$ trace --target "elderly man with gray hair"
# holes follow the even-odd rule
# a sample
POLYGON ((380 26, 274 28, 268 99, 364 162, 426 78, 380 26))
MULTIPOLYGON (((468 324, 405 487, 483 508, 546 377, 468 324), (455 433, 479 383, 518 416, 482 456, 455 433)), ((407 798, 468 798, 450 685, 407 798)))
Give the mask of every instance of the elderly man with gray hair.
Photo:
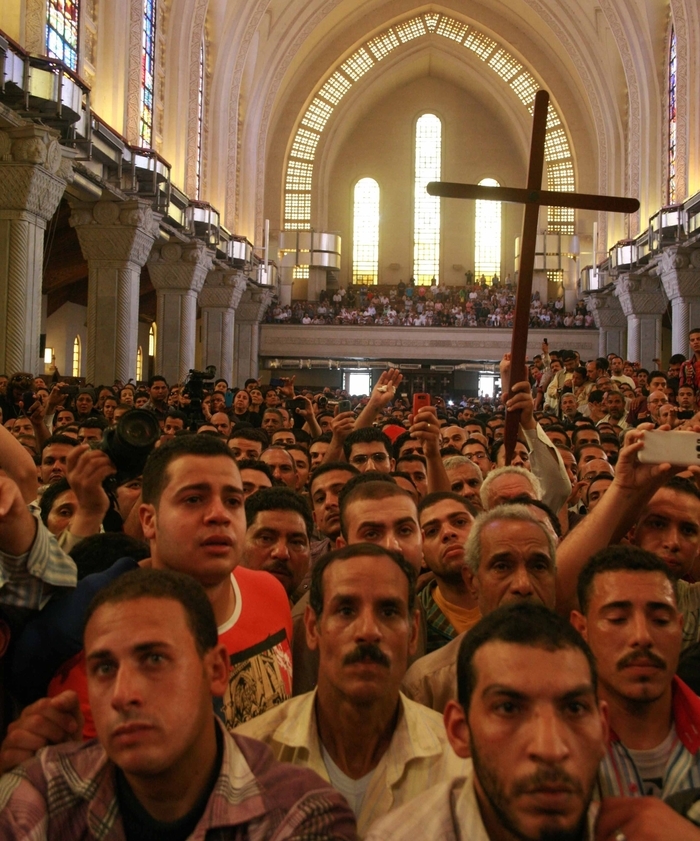
POLYGON ((492 471, 488 474, 480 488, 480 497, 483 510, 487 511, 518 497, 527 496, 533 499, 542 500, 543 494, 541 482, 533 473, 524 468, 512 466, 505 466, 492 471))
MULTIPOLYGON (((466 585, 473 590, 483 617, 501 605, 526 600, 538 602, 551 609, 555 607, 555 575, 556 541, 550 529, 523 504, 508 504, 499 506, 478 516, 473 525, 466 544, 464 577, 466 585)), ((445 646, 415 662, 408 671, 403 682, 402 689, 406 696, 442 713, 447 702, 456 698, 456 660, 463 633, 445 646)))

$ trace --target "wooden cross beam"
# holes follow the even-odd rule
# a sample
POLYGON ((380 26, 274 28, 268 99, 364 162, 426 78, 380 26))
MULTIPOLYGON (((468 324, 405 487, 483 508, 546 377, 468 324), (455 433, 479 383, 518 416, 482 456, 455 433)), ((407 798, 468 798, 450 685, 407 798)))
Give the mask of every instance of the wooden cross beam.
MULTIPOLYGON (((431 196, 522 203, 525 207, 511 352, 511 386, 524 380, 532 282, 534 268, 539 211, 541 206, 551 206, 632 214, 640 207, 637 199, 542 190, 542 181, 549 96, 547 91, 541 90, 536 93, 527 185, 525 189, 497 187, 446 182, 429 182, 426 190, 431 196)), ((514 453, 520 421, 520 413, 511 412, 506 414, 505 435, 506 464, 510 464, 514 453)))

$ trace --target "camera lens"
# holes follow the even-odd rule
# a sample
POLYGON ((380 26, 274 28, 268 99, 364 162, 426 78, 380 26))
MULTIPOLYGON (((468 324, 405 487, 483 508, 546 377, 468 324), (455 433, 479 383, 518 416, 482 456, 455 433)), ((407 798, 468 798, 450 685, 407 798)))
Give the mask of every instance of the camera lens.
POLYGON ((139 448, 152 446, 161 434, 157 418, 147 411, 133 410, 122 417, 122 421, 119 426, 119 436, 125 444, 139 448))

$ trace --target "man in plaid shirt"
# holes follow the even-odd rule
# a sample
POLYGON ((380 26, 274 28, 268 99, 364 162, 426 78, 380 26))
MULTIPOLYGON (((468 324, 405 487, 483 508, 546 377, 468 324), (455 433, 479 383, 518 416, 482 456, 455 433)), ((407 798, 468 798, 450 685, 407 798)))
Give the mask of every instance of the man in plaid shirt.
POLYGON ((127 573, 99 592, 87 612, 84 635, 90 702, 99 739, 84 744, 70 743, 48 747, 0 779, 0 838, 48 838, 62 841, 90 837, 114 840, 150 838, 261 841, 265 839, 355 839, 355 819, 342 797, 310 770, 281 765, 264 745, 240 736, 230 736, 213 714, 211 697, 225 693, 230 665, 226 648, 219 641, 214 612, 203 588, 188 576, 168 571, 141 570, 127 573))

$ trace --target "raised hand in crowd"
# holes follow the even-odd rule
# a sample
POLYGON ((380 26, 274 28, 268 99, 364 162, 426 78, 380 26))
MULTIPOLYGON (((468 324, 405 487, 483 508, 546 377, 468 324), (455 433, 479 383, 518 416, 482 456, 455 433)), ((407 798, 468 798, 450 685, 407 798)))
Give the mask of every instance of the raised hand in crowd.
POLYGON ((30 512, 19 486, 5 472, 0 470, 0 551, 12 556, 20 556, 29 551, 35 539, 37 527, 37 522, 30 512))
POLYGON ((444 466, 440 453, 440 427, 438 422, 436 406, 425 406, 413 416, 413 422, 409 430, 411 437, 421 441, 423 446, 423 454, 426 460, 426 468, 428 493, 439 491, 451 491, 451 483, 444 466))
POLYGON ((109 499, 103 487, 103 481, 116 472, 114 465, 105 453, 85 445, 79 445, 71 450, 66 459, 66 477, 78 500, 78 506, 70 527, 71 533, 77 537, 85 537, 98 533, 110 505, 109 499))
POLYGON ((359 416, 355 425, 356 429, 371 426, 384 409, 395 399, 398 388, 404 377, 398 369, 391 368, 381 373, 370 395, 369 400, 359 416))

